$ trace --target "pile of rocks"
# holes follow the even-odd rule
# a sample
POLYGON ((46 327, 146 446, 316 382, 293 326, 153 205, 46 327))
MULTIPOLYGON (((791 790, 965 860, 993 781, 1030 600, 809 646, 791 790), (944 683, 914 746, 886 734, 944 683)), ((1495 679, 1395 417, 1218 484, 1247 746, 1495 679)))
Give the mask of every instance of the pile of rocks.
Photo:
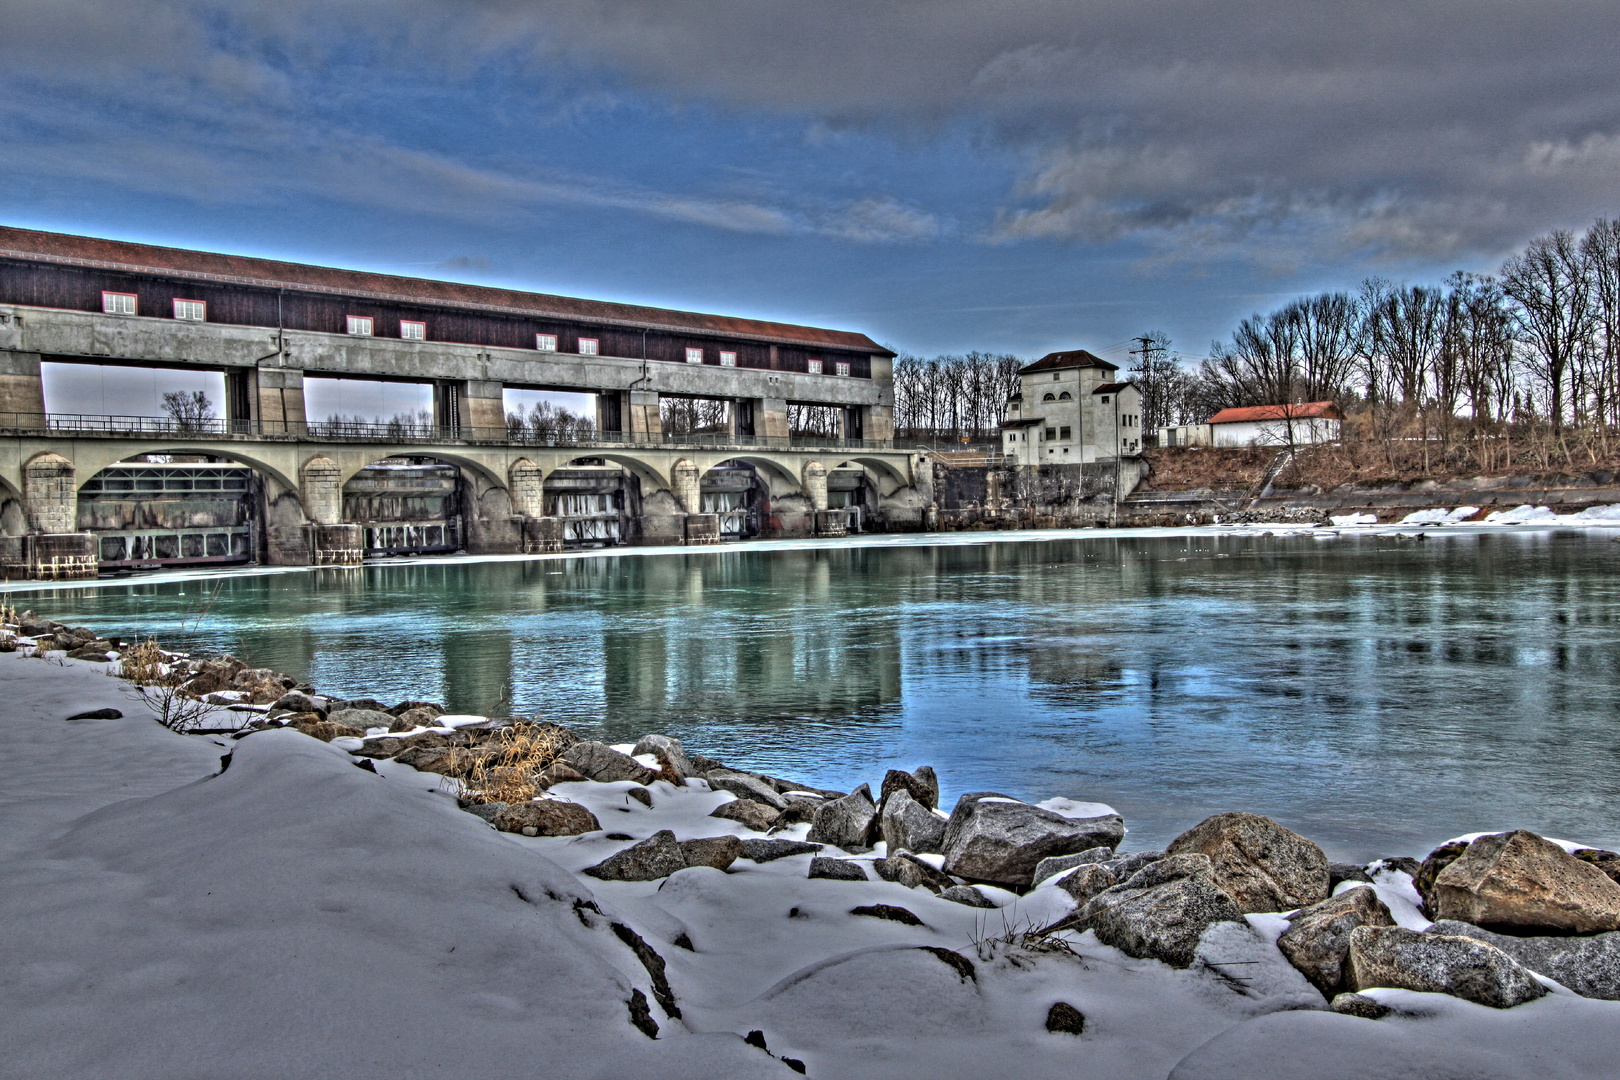
POLYGON ((0 651, 13 651, 17 649, 16 637, 31 639, 39 652, 64 651, 69 659, 107 663, 123 646, 122 640, 117 638, 104 638, 86 627, 71 627, 55 621, 38 617, 32 610, 19 613, 14 624, 16 636, 0 636, 0 651))

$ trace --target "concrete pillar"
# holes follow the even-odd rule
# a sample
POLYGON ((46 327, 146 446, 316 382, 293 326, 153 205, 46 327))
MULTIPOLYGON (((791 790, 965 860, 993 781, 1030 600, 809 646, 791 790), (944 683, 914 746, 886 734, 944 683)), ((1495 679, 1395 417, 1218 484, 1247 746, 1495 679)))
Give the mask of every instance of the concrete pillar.
POLYGON ((0 351, 0 424, 9 427, 43 427, 44 405, 41 374, 41 358, 39 354, 7 351, 0 351))
POLYGON ((631 390, 628 394, 628 416, 624 418, 626 422, 625 432, 632 441, 649 442, 659 442, 662 438, 662 424, 659 409, 659 395, 654 391, 631 390))
POLYGON ((506 425, 503 391, 503 384, 497 381, 479 380, 465 380, 458 387, 458 398, 460 437, 472 439, 505 438, 506 425))
POLYGON ((541 469, 532 461, 522 457, 511 464, 508 475, 512 512, 528 520, 544 517, 543 477, 541 469))
POLYGON ((302 369, 262 366, 257 369, 255 377, 258 402, 257 411, 263 434, 302 434, 307 430, 302 369))
POLYGON ((802 468, 802 483, 805 495, 814 511, 825 511, 828 507, 828 494, 826 469, 819 461, 809 461, 802 468))
POLYGON ((76 532, 77 501, 74 464, 67 459, 47 451, 36 456, 26 464, 24 472, 24 495, 25 509, 30 531, 41 534, 65 534, 76 532))
POLYGON ((755 431, 757 435, 774 438, 788 439, 789 429, 786 400, 781 398, 763 398, 754 400, 754 413, 755 431))
POLYGON ((894 436, 893 413, 892 406, 881 404, 862 407, 862 438, 869 441, 890 442, 894 436))
POLYGON ((323 456, 315 456, 308 460, 300 469, 301 495, 305 514, 313 522, 319 525, 339 525, 342 521, 342 494, 341 471, 336 462, 323 456))
POLYGON ((683 458, 674 463, 671 470, 672 488, 676 500, 686 514, 698 514, 701 508, 700 473, 694 462, 683 458))

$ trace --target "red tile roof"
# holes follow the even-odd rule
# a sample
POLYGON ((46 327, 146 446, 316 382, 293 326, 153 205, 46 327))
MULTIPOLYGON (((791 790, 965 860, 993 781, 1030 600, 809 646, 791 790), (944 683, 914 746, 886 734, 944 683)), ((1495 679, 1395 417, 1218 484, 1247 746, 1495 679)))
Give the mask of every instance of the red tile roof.
POLYGON ((1214 424, 1265 421, 1271 420, 1320 418, 1331 419, 1342 419, 1342 414, 1331 400, 1308 403, 1281 405, 1269 405, 1241 408, 1230 408, 1219 411, 1208 422, 1214 424))
POLYGON ((796 325, 591 300, 442 281, 333 268, 0 226, 0 257, 159 275, 168 277, 323 293, 614 325, 745 338, 806 346, 845 349, 881 356, 894 356, 863 334, 796 325))
POLYGON ((1020 374, 1054 370, 1094 367, 1106 369, 1110 371, 1118 370, 1118 365, 1113 364, 1085 350, 1071 350, 1051 353, 1021 369, 1020 374))

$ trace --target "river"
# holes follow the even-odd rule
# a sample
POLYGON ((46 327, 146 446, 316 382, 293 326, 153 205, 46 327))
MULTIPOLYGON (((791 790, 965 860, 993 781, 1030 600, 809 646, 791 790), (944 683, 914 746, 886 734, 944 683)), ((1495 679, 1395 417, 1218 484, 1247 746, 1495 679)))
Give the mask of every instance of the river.
POLYGON ((1276 817, 1344 859, 1416 854, 1457 833, 1518 827, 1604 846, 1620 845, 1620 554, 1607 531, 1441 529, 1420 542, 1387 535, 1258 535, 1216 530, 883 538, 875 542, 613 552, 548 558, 390 562, 361 569, 191 575, 12 592, 10 601, 64 621, 234 656, 306 679, 328 694, 442 701, 454 712, 545 717, 614 743, 659 730, 714 758, 840 790, 927 762, 939 772, 947 809, 959 792, 986 789, 1035 800, 1058 795, 1113 804, 1127 819, 1129 848, 1157 847, 1209 813, 1242 808, 1276 817))

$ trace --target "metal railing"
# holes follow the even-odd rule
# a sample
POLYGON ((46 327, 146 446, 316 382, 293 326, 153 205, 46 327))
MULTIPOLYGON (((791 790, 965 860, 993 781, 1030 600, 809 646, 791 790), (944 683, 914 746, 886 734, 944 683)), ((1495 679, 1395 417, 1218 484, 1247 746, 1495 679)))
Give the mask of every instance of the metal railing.
POLYGON ((893 441, 844 439, 805 435, 775 436, 736 435, 727 433, 649 433, 585 430, 556 433, 512 426, 484 427, 387 422, 373 423, 342 421, 283 422, 222 419, 177 420, 169 417, 44 413, 0 413, 0 434, 215 439, 276 439, 413 443, 471 443, 578 449, 617 447, 653 448, 657 447, 868 450, 894 452, 893 441))

